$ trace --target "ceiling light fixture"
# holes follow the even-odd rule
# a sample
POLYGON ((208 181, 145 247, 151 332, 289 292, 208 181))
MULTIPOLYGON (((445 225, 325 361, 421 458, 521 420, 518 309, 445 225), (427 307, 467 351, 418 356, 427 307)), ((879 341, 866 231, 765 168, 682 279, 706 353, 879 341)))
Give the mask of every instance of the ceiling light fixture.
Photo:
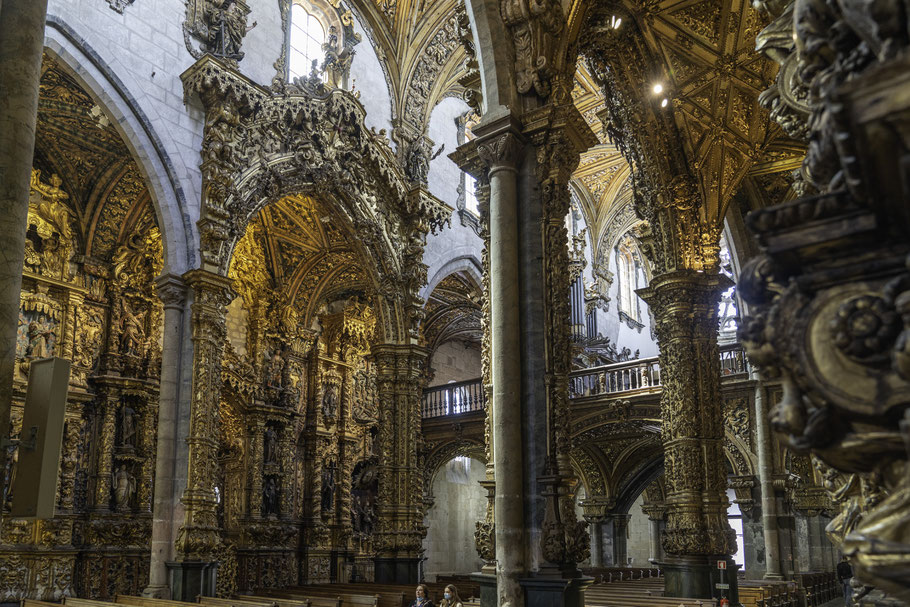
POLYGON ((662 108, 667 107, 668 103, 668 99, 666 98, 664 98, 661 103, 661 106, 662 108))
POLYGON ((663 88, 662 84, 658 83, 654 85, 652 90, 655 95, 658 95, 663 92, 663 88))
POLYGON ((621 23, 622 19, 617 17, 618 16, 613 15, 611 18, 611 27, 614 29, 618 29, 621 23))

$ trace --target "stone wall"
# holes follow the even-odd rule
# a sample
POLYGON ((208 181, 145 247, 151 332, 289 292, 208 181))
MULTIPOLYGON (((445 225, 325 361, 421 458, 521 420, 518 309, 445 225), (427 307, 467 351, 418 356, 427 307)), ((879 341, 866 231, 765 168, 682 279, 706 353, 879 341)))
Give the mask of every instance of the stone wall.
POLYGON ((481 353, 477 347, 467 347, 461 342, 450 341, 439 346, 432 355, 430 365, 435 373, 429 387, 442 385, 452 382, 458 382, 481 377, 481 353))
POLYGON ((482 564, 475 549, 473 536, 476 521, 484 519, 486 506, 485 492, 479 484, 484 478, 484 463, 471 458, 455 458, 438 471, 432 485, 434 503, 428 510, 425 520, 427 535, 423 542, 426 560, 423 565, 425 578, 432 581, 440 574, 463 573, 479 571, 482 564))
POLYGON ((632 565, 638 567, 649 566, 648 560, 650 556, 650 525, 648 517, 643 513, 641 508, 643 504, 643 494, 639 496, 629 510, 631 517, 628 527, 627 556, 632 558, 632 565))

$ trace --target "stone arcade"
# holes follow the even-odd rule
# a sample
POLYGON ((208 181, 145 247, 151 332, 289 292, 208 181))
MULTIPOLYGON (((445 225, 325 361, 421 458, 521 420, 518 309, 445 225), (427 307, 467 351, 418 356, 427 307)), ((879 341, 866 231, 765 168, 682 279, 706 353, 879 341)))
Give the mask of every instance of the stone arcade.
POLYGON ((97 599, 153 607, 155 599, 291 594, 393 605, 419 581, 455 580, 485 607, 673 604, 727 597, 747 605, 818 605, 839 595, 833 572, 841 554, 851 563, 856 605, 902 605, 910 599, 910 418, 910 106, 910 5, 904 0, 121 0, 2 0, 0 24, 0 437, 19 438, 30 364, 53 355, 72 361, 54 519, 19 520, 8 513, 19 470, 16 449, 0 449, 0 603, 97 599))

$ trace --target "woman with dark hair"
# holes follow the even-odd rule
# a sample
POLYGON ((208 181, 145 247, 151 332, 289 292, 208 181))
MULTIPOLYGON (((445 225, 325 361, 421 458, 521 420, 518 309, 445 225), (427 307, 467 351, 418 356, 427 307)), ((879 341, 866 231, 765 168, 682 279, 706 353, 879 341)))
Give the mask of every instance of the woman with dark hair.
POLYGON ((410 607, 434 607, 433 601, 429 599, 428 587, 423 584, 418 584, 416 588, 416 596, 415 600, 411 602, 410 607))
POLYGON ((458 593, 457 589, 454 585, 448 584, 444 590, 444 598, 440 603, 440 607, 463 607, 462 602, 458 593))

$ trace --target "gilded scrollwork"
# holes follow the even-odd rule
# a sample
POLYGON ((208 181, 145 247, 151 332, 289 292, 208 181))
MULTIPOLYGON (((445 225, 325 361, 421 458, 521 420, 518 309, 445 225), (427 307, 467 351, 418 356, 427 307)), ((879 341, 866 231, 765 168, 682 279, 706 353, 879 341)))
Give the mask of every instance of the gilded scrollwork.
MULTIPOLYGON (((56 601, 66 596, 111 596, 116 592, 137 593, 145 586, 148 568, 147 538, 150 532, 160 354, 161 308, 152 282, 163 267, 163 246, 143 183, 135 180, 134 165, 101 111, 74 82, 49 61, 41 85, 42 95, 53 101, 42 109, 36 146, 41 152, 32 176, 15 379, 18 394, 24 395, 30 360, 57 355, 72 361, 63 435, 55 518, 5 528, 0 551, 16 577, 0 585, 0 600, 31 598, 56 601), (83 140, 77 145, 64 134, 78 123, 83 140), (75 164, 85 173, 83 182, 72 178, 75 164), (98 557, 111 549, 119 555, 116 559, 98 557), (100 175, 101 164, 119 178, 100 175), (112 155, 106 162, 98 150, 104 149, 112 155), (109 164, 123 149, 125 157, 109 164), (96 194, 84 184, 97 184, 96 194), (92 217, 84 225, 77 217, 92 217)), ((23 406, 20 395, 13 402, 14 420, 23 406)))
POLYGON ((830 503, 811 484, 795 489, 794 502, 807 511, 820 511, 832 502, 837 512, 828 534, 850 557, 858 580, 896 597, 907 597, 908 584, 891 573, 907 567, 905 523, 908 499, 905 473, 907 456, 905 422, 897 422, 906 410, 910 391, 904 361, 908 285, 906 234, 909 228, 905 206, 893 202, 907 199, 906 183, 895 178, 896 159, 907 153, 908 139, 893 126, 906 118, 908 108, 893 92, 906 89, 908 31, 905 3, 889 1, 870 3, 802 1, 772 5, 782 15, 792 12, 792 19, 775 21, 780 41, 789 36, 794 45, 783 61, 789 79, 806 91, 804 113, 787 115, 782 119, 805 117, 800 126, 810 144, 801 172, 822 194, 760 209, 748 221, 763 246, 762 253, 745 265, 739 282, 751 310, 739 330, 750 357, 782 382, 782 395, 771 411, 771 424, 786 436, 790 450, 811 454, 830 503), (836 234, 826 227, 840 224, 848 228, 836 234), (826 235, 818 239, 811 234, 822 225, 826 235), (880 102, 875 113, 868 112, 873 97, 880 102), (788 264, 799 251, 798 268, 788 264))

